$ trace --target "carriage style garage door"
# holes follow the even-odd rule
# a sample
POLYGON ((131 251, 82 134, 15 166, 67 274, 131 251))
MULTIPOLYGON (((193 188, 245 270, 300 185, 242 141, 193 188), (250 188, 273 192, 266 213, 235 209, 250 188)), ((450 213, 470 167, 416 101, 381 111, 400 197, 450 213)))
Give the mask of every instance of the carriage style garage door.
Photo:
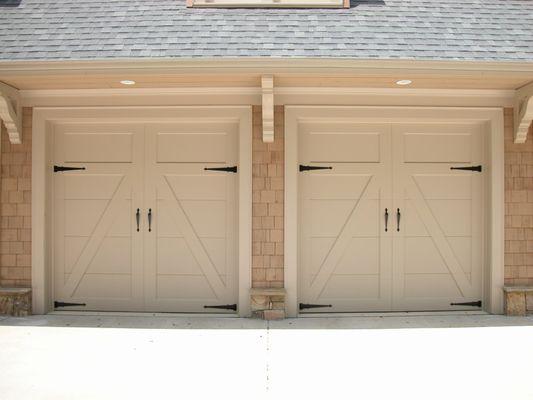
POLYGON ((237 237, 237 178, 239 123, 226 120, 199 119, 187 121, 160 123, 62 123, 55 125, 53 136, 54 164, 60 168, 53 175, 53 270, 55 307, 61 309, 132 311, 191 312, 234 311, 225 309, 204 307, 234 305, 237 301, 238 242, 237 237))
POLYGON ((439 310, 477 310, 476 303, 481 299, 484 232, 484 173, 475 170, 484 162, 483 124, 446 122, 372 123, 337 119, 325 120, 298 123, 299 193, 299 290, 298 299, 300 312, 337 312, 439 310))

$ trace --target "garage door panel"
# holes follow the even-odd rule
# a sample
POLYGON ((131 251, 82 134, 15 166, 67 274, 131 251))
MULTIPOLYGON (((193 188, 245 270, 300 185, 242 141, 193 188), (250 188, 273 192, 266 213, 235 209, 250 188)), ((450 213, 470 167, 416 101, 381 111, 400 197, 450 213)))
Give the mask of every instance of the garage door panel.
POLYGON ((105 298, 118 298, 127 299, 132 297, 132 284, 131 275, 127 274, 118 274, 106 273, 104 274, 85 274, 77 286, 72 296, 74 298, 85 299, 85 300, 105 298))
POLYGON ((160 124, 151 124, 149 128, 153 135, 155 150, 155 163, 229 163, 236 157, 236 139, 239 128, 239 123, 218 120, 220 121, 189 122, 160 124))
MULTIPOLYGON (((423 221, 420 216, 416 211, 416 208, 411 200, 405 200, 401 209, 401 224, 403 232, 406 237, 421 237, 430 236, 423 221)), ((409 196, 405 195, 405 199, 409 196)))
POLYGON ((471 200, 473 187, 473 178, 470 176, 461 176, 456 174, 450 175, 452 174, 443 175, 445 174, 418 174, 413 176, 413 178, 424 195, 424 198, 430 200, 435 199, 440 200, 444 200, 448 199, 453 200, 471 200))
POLYGON ((377 300, 380 296, 380 279, 379 275, 347 275, 333 274, 330 278, 328 284, 320 295, 319 300, 326 301, 334 301, 337 299, 365 299, 372 298, 377 300))
POLYGON ((75 173, 71 173, 64 176, 65 194, 65 198, 71 200, 106 200, 111 199, 114 193, 125 175, 101 174, 91 174, 87 173, 81 174, 75 173))
POLYGON ((216 300, 218 297, 210 285, 208 279, 203 275, 159 275, 157 278, 157 282, 156 297, 162 299, 175 299, 177 295, 182 299, 197 299, 201 301, 206 300, 216 300))
POLYGON ((342 200, 336 201, 310 201, 310 215, 311 237, 337 237, 349 218, 353 219, 357 221, 357 228, 352 234, 359 236, 374 236, 378 234, 379 224, 380 202, 377 200, 369 200, 347 201, 342 200))
POLYGON ((165 174, 165 178, 168 182, 176 196, 178 198, 183 201, 190 200, 196 201, 197 200, 212 200, 225 201, 227 195, 228 177, 224 175, 218 176, 201 174, 187 175, 175 175, 165 174))
POLYGON ((467 274, 472 273, 473 262, 477 263, 480 261, 476 259, 473 255, 476 255, 476 250, 471 242, 476 241, 476 238, 468 237, 447 237, 447 240, 463 270, 467 274))
POLYGON ((147 171, 147 202, 153 205, 154 222, 152 234, 148 235, 145 247, 147 259, 157 264, 157 269, 148 272, 145 284, 147 309, 162 307, 166 309, 172 304, 179 309, 195 312, 202 310, 208 299, 209 303, 236 302, 236 219, 236 184, 237 174, 220 171, 207 171, 203 168, 236 166, 238 123, 192 122, 161 124, 147 127, 147 145, 146 149, 147 171), (184 148, 177 152, 176 146, 184 148), (164 155, 167 150, 173 154, 164 155))
POLYGON ((206 201, 200 200, 198 201, 181 201, 182 205, 185 212, 196 232, 199 237, 204 238, 210 237, 213 238, 221 238, 225 237, 227 225, 226 220, 226 211, 227 205, 225 201, 206 201))
POLYGON ((108 232, 107 236, 112 237, 130 237, 132 232, 134 222, 132 216, 136 214, 136 210, 133 206, 133 201, 128 199, 124 199, 122 207, 117 211, 112 224, 108 232))
POLYGON ((372 177, 370 174, 363 174, 359 175, 352 173, 338 174, 336 166, 335 171, 325 174, 315 174, 303 177, 302 180, 309 181, 303 184, 310 189, 307 195, 309 199, 316 200, 356 200, 360 198, 364 192, 367 199, 379 199, 379 188, 375 185, 367 186, 372 177))
POLYGON ((373 131, 361 129, 365 124, 350 124, 345 122, 315 121, 298 122, 299 164, 318 162, 333 169, 300 175, 300 301, 305 303, 332 304, 331 308, 311 310, 307 312, 466 309, 449 303, 479 300, 481 295, 481 271, 483 256, 483 198, 482 175, 471 171, 451 170, 451 167, 483 165, 483 125, 477 122, 465 123, 420 122, 384 124, 373 131), (372 133, 380 139, 375 143, 379 156, 368 147, 372 133), (364 176, 369 176, 371 183, 360 194, 364 176), (385 208, 388 212, 388 231, 384 232, 385 208), (348 141, 363 138, 358 149, 348 141), (363 148, 369 159, 357 154, 363 148))
POLYGON ((174 133, 158 134, 157 141, 157 161, 160 162, 188 163, 192 162, 217 163, 222 163, 226 162, 226 146, 227 138, 225 134, 221 133, 204 133, 200 134, 174 133))
POLYGON ((109 204, 111 200, 65 200, 64 204, 65 210, 65 225, 64 227, 66 236, 90 236, 94 231, 94 230, 109 204))
POLYGON ((378 275, 380 268, 380 243, 379 236, 374 237, 356 237, 352 238, 348 246, 339 263, 335 269, 334 274, 345 275, 366 275, 371 274, 378 275))
POLYGON ((431 274, 427 273, 425 274, 406 274, 404 283, 405 287, 404 296, 407 298, 432 298, 439 297, 444 299, 449 298, 457 298, 463 296, 453 278, 450 274, 431 274))
POLYGON ((98 162, 115 162, 132 163, 132 154, 133 138, 131 133, 111 133, 107 134, 101 133, 92 133, 88 134, 74 133, 76 134, 65 133, 65 162, 85 163, 98 162))
POLYGON ((77 262, 80 256, 88 241, 89 237, 72 236, 64 238, 65 242, 64 251, 64 273, 70 274, 74 266, 77 262))
POLYGON ((97 310, 214 312, 203 305, 236 304, 238 256, 236 216, 237 174, 204 170, 208 167, 238 166, 238 136, 241 130, 239 117, 229 112, 222 117, 200 116, 192 107, 189 115, 173 122, 132 124, 100 121, 93 123, 77 122, 54 125, 54 165, 85 167, 83 171, 64 171, 54 175, 54 227, 55 301, 86 303, 72 308, 97 310))
POLYGON ((372 162, 376 163, 380 161, 379 133, 357 133, 317 132, 311 132, 309 135, 309 150, 308 157, 311 162, 372 162))
POLYGON ((470 236, 472 232, 472 200, 428 200, 427 203, 437 222, 446 236, 470 236))
POLYGON ((56 124, 54 128, 56 136, 56 140, 54 146, 55 157, 66 163, 133 163, 135 155, 134 150, 135 145, 134 141, 139 132, 139 124, 109 123, 88 123, 79 122, 75 123, 64 123, 56 124))
POLYGON ((402 230, 396 235, 394 257, 394 310, 452 309, 466 308, 449 305, 455 302, 461 303, 481 299, 483 204, 482 173, 456 169, 452 173, 450 168, 460 166, 483 165, 483 143, 480 126, 475 124, 458 125, 450 124, 446 127, 439 125, 416 124, 406 125, 399 124, 393 128, 394 156, 394 191, 397 207, 402 208, 402 230), (410 146, 420 149, 417 156, 405 151, 410 146), (426 153, 425 147, 432 147, 426 153))
POLYGON ((341 123, 332 120, 325 123, 318 122, 310 123, 302 122, 299 126, 299 133, 301 145, 300 156, 302 161, 324 163, 380 163, 384 155, 382 154, 383 146, 382 148, 383 135, 387 135, 388 127, 384 125, 376 124, 341 123))
POLYGON ((312 237, 336 237, 340 232, 356 203, 355 201, 320 201, 319 200, 309 202, 311 234, 312 237))
POLYGON ((164 275, 189 274, 198 274, 202 272, 186 241, 182 238, 176 238, 160 237, 157 242, 157 273, 164 275))
POLYGON ((419 133, 405 133, 404 144, 405 158, 405 162, 424 163, 455 162, 462 162, 467 163, 471 161, 471 139, 469 134, 457 134, 419 133))
POLYGON ((98 273, 102 274, 106 273, 117 274, 132 274, 131 245, 131 240, 127 237, 106 237, 103 241, 89 266, 87 270, 87 274, 94 274, 98 273))
POLYGON ((305 312, 327 312, 343 310, 350 304, 357 310, 371 298, 377 302, 376 309, 385 310, 390 309, 390 291, 381 290, 390 283, 390 258, 391 244, 385 240, 384 199, 391 194, 385 173, 390 163, 390 128, 377 124, 338 123, 331 121, 327 123, 315 122, 302 122, 299 126, 299 164, 306 164, 312 162, 332 162, 331 170, 305 171, 300 174, 300 302, 313 304, 332 303, 333 308, 310 309, 305 312))
POLYGON ((449 272, 443 259, 431 237, 406 237, 404 242, 405 248, 405 273, 427 273, 448 274, 449 272))

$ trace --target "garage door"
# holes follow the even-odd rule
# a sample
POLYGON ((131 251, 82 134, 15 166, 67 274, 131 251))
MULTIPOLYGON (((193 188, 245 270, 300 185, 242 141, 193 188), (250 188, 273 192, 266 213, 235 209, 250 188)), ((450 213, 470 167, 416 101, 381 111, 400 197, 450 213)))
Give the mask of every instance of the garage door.
POLYGON ((301 312, 319 312, 445 310, 476 309, 481 296, 483 253, 483 173, 471 168, 483 164, 483 138, 481 125, 475 124, 414 123, 404 124, 388 123, 380 124, 321 120, 298 123, 299 163, 299 300, 301 312))
POLYGON ((53 230, 54 299, 56 308, 92 310, 181 312, 232 312, 236 310, 237 296, 237 158, 239 123, 235 122, 208 120, 133 124, 117 123, 65 123, 54 126, 54 164, 58 167, 54 173, 53 230))

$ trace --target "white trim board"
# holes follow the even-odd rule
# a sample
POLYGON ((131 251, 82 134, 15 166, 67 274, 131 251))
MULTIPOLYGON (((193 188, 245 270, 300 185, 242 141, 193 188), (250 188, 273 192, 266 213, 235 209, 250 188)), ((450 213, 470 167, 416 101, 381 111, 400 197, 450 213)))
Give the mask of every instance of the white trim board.
POLYGON ((307 119, 331 118, 333 115, 338 121, 343 119, 356 120, 364 122, 418 122, 422 120, 435 121, 479 121, 486 124, 489 137, 487 148, 487 194, 488 204, 486 204, 488 233, 487 244, 488 248, 486 252, 488 261, 485 267, 483 287, 484 289, 483 310, 495 314, 503 314, 504 254, 504 131, 503 110, 499 108, 418 107, 369 107, 347 106, 294 106, 285 107, 285 243, 285 267, 284 272, 285 278, 286 300, 288 316, 293 317, 298 315, 298 189, 298 146, 297 127, 300 120, 307 119))
MULTIPOLYGON (((204 87, 91 89, 21 90, 20 95, 22 107, 66 107, 107 106, 143 106, 150 104, 161 106, 222 105, 262 105, 262 87, 204 87)), ((309 87, 273 87, 274 105, 294 104, 307 105, 325 104, 334 105, 388 106, 447 106, 452 105, 456 107, 513 107, 515 100, 515 90, 439 89, 376 88, 309 87)))
POLYGON ((207 57, 205 58, 175 58, 143 59, 136 58, 106 59, 55 61, 0 61, 0 72, 2 76, 39 73, 60 74, 68 72, 99 73, 125 73, 130 72, 151 74, 164 72, 181 73, 207 73, 232 71, 265 73, 294 72, 350 73, 366 71, 370 74, 387 73, 398 71, 405 73, 412 71, 421 71, 428 74, 439 74, 443 72, 455 75, 461 75, 467 72, 495 72, 504 75, 512 75, 518 73, 533 73, 533 62, 499 61, 467 61, 461 60, 451 61, 413 60, 334 58, 305 58, 301 57, 287 58, 241 57, 207 57))
POLYGON ((250 106, 229 107, 220 106, 216 107, 104 107, 76 108, 72 107, 52 108, 35 108, 33 114, 32 173, 32 269, 33 313, 44 314, 52 310, 51 259, 50 254, 51 226, 50 215, 47 211, 51 202, 51 184, 52 174, 50 128, 55 122, 80 122, 110 120, 120 122, 164 122, 195 118, 195 114, 210 115, 219 119, 239 120, 239 164, 238 225, 239 263, 238 312, 240 316, 250 316, 249 292, 251 285, 251 267, 252 185, 251 162, 252 136, 252 111, 250 106))

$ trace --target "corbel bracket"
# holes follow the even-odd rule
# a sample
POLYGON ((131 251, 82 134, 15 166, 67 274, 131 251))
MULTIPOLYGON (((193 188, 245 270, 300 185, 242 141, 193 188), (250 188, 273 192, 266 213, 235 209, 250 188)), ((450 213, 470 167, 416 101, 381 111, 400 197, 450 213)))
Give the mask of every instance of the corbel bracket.
POLYGON ((22 133, 21 129, 22 125, 22 109, 18 90, 10 86, 0 82, 0 118, 3 122, 7 130, 10 142, 14 144, 20 144, 22 141, 22 133))
POLYGON ((533 120, 533 82, 517 90, 515 98, 514 113, 514 143, 524 143, 527 138, 527 134, 533 120))
POLYGON ((272 75, 263 75, 261 80, 262 86, 262 116, 263 138, 263 142, 270 143, 274 141, 274 79, 272 75))

